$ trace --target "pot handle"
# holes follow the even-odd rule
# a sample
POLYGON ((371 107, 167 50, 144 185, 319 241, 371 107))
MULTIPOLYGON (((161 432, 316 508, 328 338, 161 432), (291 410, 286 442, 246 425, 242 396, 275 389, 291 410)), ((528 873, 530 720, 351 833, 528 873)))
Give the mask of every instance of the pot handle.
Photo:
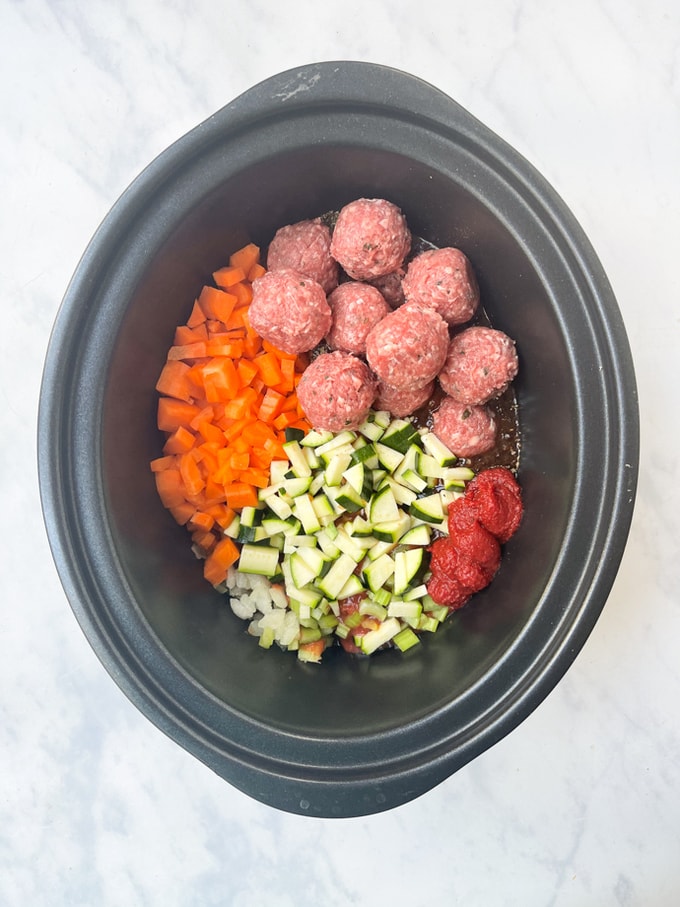
POLYGON ((279 114, 285 109, 292 111, 310 107, 388 107, 402 115, 429 119, 449 128, 455 124, 456 128, 475 133, 478 137, 489 131, 467 111, 442 91, 422 79, 392 67, 359 61, 329 61, 306 65, 277 74, 257 84, 236 98, 214 116, 228 116, 231 123, 279 114))

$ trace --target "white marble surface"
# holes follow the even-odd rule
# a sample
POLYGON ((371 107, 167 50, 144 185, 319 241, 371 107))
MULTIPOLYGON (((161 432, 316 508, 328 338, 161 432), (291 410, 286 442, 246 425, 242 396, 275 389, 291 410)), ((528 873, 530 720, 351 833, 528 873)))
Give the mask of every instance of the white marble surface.
POLYGON ((0 494, 3 504, 0 588, 0 904, 15 907, 47 905, 232 905, 242 907, 371 904, 553 905, 557 907, 672 907, 680 902, 680 614, 678 453, 680 430, 672 393, 680 350, 678 251, 680 247, 680 6, 659 0, 573 0, 568 5, 535 0, 411 3, 345 0, 341 4, 194 0, 4 0, 0 5, 0 291, 2 309, 0 494), (436 789, 414 802, 376 817, 337 821, 294 817, 266 808, 231 788, 162 734, 126 700, 87 645, 61 590, 42 526, 35 465, 36 414, 41 368, 52 322, 72 272, 93 231, 127 183, 164 147, 250 85, 280 70, 320 59, 360 58, 409 70, 440 87, 508 140, 546 175, 578 216, 605 266, 623 311, 636 363, 641 405, 642 451, 638 504, 623 565, 599 623, 564 680, 516 731, 436 789))

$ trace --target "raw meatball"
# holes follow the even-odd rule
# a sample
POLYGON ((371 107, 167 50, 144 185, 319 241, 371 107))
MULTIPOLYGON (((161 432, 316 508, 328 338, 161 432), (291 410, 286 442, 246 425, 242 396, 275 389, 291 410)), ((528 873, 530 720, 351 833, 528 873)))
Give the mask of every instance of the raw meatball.
POLYGON ((294 354, 311 350, 324 338, 331 325, 331 312, 323 288, 316 282, 295 269, 284 269, 268 272, 253 282, 253 296, 248 313, 250 324, 257 333, 282 351, 294 354))
POLYGON ((452 338, 445 364, 439 375, 439 380, 445 392, 460 403, 481 405, 503 393, 517 374, 518 360, 514 342, 502 331, 480 326, 475 326, 466 329, 452 338))
POLYGON ((401 269, 378 278, 371 280, 370 284, 379 290, 391 308, 397 308, 405 302, 402 283, 405 272, 401 269))
POLYGON ((449 337, 446 323, 433 309, 414 305, 405 305, 389 313, 368 334, 366 345, 366 354, 370 366, 382 382, 400 390, 414 390, 422 387, 434 379, 443 365, 448 351, 449 337))
POLYGON ((465 254, 456 248, 446 247, 423 252, 411 261, 403 281, 403 290, 407 302, 414 302, 434 308, 444 319, 450 325, 462 324, 470 320, 479 305, 479 292, 477 282, 471 265, 465 254))
POLYGON ((497 427, 493 413, 486 407, 461 404, 447 396, 434 414, 432 431, 453 453, 462 458, 474 457, 493 448, 496 442, 497 427))
POLYGON ((391 310, 379 291, 373 287, 359 282, 345 282, 336 288, 327 299, 332 313, 332 324, 327 337, 327 342, 331 348, 359 354, 365 354, 367 333, 391 310))
POLYGON ((318 355, 304 372, 297 388, 298 399, 305 414, 314 428, 336 432, 357 427, 364 421, 375 398, 376 386, 374 377, 365 363, 350 353, 337 351, 318 355))
POLYGON ((339 269, 336 261, 330 255, 331 236, 329 228, 318 220, 306 220, 279 228, 270 243, 267 255, 267 267, 269 271, 291 268, 297 270, 319 283, 327 294, 337 287, 339 269))
POLYGON ((331 240, 331 255, 354 280, 368 280, 385 275, 397 270, 402 264, 410 249, 411 235, 401 210, 394 204, 383 199, 368 199, 362 198, 350 203, 342 208, 338 216, 331 240))
POLYGON ((413 413, 422 406, 426 404, 431 397, 434 389, 434 381, 414 390, 402 390, 379 382, 375 404, 376 409, 389 411, 395 417, 401 418, 413 413))

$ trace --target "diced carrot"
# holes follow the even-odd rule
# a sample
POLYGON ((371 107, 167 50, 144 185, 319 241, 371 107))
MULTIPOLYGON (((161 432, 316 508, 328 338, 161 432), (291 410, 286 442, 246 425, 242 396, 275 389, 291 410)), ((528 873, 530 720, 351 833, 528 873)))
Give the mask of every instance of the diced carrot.
POLYGON ((253 364, 257 367, 261 377, 265 385, 270 387, 279 384, 283 378, 277 357, 272 352, 265 352, 258 356, 253 360, 253 364))
POLYGON ((195 512, 195 508, 189 501, 182 501, 181 503, 175 506, 168 508, 176 521, 179 525, 183 525, 187 524, 195 512))
POLYGON ((219 269, 212 274, 213 278, 218 287, 223 288, 228 288, 247 279, 251 280, 249 274, 247 275, 241 267, 232 266, 228 266, 219 269))
POLYGON ((209 402, 232 401, 240 388, 240 383, 233 360, 227 357, 221 356, 212 358, 202 366, 203 382, 206 398, 209 402))
POLYGON ((279 414, 284 399, 283 395, 269 387, 264 396, 261 404, 258 410, 258 418, 267 423, 273 422, 274 418, 279 414))
MULTIPOLYGON (((192 531, 192 540, 195 546, 196 544, 206 555, 215 545, 217 540, 215 535, 210 531, 199 530, 192 531)), ((187 526, 188 528, 191 523, 191 519, 187 525, 187 526)))
POLYGON ((177 361, 166 361, 156 384, 156 390, 160 393, 187 402, 192 401, 193 390, 188 378, 189 367, 186 363, 177 361))
POLYGON ((269 484, 269 470, 256 468, 251 466, 240 471, 240 476, 244 483, 252 485, 258 488, 266 488, 269 484))
POLYGON ((179 465, 180 473, 184 485, 189 495, 197 495, 204 489, 205 482, 195 458, 190 451, 180 456, 179 465))
POLYGON ((179 469, 171 467, 154 474, 157 490, 160 498, 163 504, 166 508, 177 507, 185 502, 185 492, 179 469))
POLYGON ((191 531, 200 530, 204 532, 209 532, 215 524, 215 520, 212 515, 204 511, 195 511, 192 515, 188 522, 188 527, 191 531))
POLYGON ((171 397, 160 397, 158 403, 158 415, 157 420, 158 428, 162 431, 172 432, 180 426, 189 424, 194 417, 200 410, 197 405, 171 397))
POLYGON ((230 255, 229 262, 231 267, 241 268, 245 274, 249 273, 251 268, 259 262, 259 255, 260 251, 258 246, 252 243, 250 243, 230 255))
POLYGON ((172 346, 169 350, 167 356, 168 361, 183 360, 193 360, 203 358, 207 356, 207 345, 205 341, 197 341, 188 344, 172 346))
POLYGON ((236 296, 219 289, 205 285, 201 291, 198 301, 202 310, 208 319, 213 319, 224 322, 228 320, 238 300, 236 296))
POLYGON ((242 386, 247 386, 251 384, 253 380, 258 374, 258 370, 252 361, 244 358, 241 358, 237 366, 237 370, 242 386))
POLYGON ((183 425, 179 425, 167 438, 162 451, 167 455, 184 454, 193 448, 196 440, 196 435, 183 425))
POLYGON ((250 269, 247 274, 248 281, 252 283, 255 280, 262 276, 266 273, 266 269, 260 264, 256 262, 250 269))
POLYGON ((151 472, 160 472, 171 467, 175 464, 175 457, 171 455, 165 455, 161 457, 153 459, 150 463, 151 472))
POLYGON ((192 311, 187 322, 188 327, 195 328, 206 321, 206 316, 197 299, 193 305, 192 311))
POLYGON ((174 343, 175 346, 181 346, 195 342, 206 341, 208 337, 207 330, 204 323, 193 329, 187 325, 181 325, 175 328, 174 343))
POLYGON ((255 489, 252 485, 242 482, 234 482, 225 486, 226 503, 229 507, 237 511, 247 506, 257 507, 258 497, 255 489))
POLYGON ((226 579, 228 568, 238 560, 239 554, 239 550, 230 537, 224 537, 216 544, 204 562, 204 575, 206 579, 214 585, 217 585, 226 579))

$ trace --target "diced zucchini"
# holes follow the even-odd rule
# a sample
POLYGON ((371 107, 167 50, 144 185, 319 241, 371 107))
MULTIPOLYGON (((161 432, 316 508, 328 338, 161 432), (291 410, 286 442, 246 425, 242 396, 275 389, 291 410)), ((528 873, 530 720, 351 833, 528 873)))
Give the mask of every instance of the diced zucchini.
POLYGON ((382 622, 387 616, 387 609, 383 606, 368 598, 362 600, 359 607, 359 612, 363 615, 374 617, 382 622))
POLYGON ((396 595, 402 595, 413 582, 424 564, 424 553, 422 548, 416 547, 397 551, 394 555, 394 565, 395 563, 393 590, 396 595))
POLYGON ((302 478, 311 476, 311 469, 304 452, 298 441, 289 441, 283 444, 283 448, 290 461, 292 470, 296 478, 302 478))
POLYGON ((343 552, 333 563, 331 567, 324 577, 318 580, 316 584, 321 593, 331 600, 335 600, 349 578, 354 572, 356 568, 356 562, 348 555, 343 552))
POLYGON ((333 506, 328 498, 325 494, 321 493, 312 497, 312 505, 317 516, 320 522, 323 524, 325 520, 333 520, 335 517, 335 512, 333 506))
POLYGON ((301 446, 305 447, 316 448, 332 440, 333 436, 333 432, 322 430, 310 430, 300 441, 301 446))
POLYGON ((305 477, 296 477, 285 479, 282 483, 282 490, 292 498, 297 497, 308 492, 312 481, 310 472, 310 475, 305 477))
POLYGON ((346 445, 352 445, 356 438, 356 434, 348 430, 340 432, 324 443, 316 447, 316 452, 318 456, 325 457, 330 453, 346 445))
POLYGON ((410 505, 409 511, 413 516, 430 523, 441 523, 444 518, 444 511, 442 505, 441 499, 438 493, 434 493, 418 499, 410 505))
POLYGON ((384 427, 369 417, 358 427, 357 431, 370 441, 376 441, 381 437, 384 431, 384 427))
POLYGON ((346 532, 343 527, 340 527, 337 536, 333 542, 340 551, 351 558, 356 565, 363 559, 366 549, 359 543, 360 539, 355 539, 346 532))
POLYGON ((290 520, 284 520, 277 517, 265 517, 262 522, 262 528, 268 536, 273 536, 280 532, 283 535, 294 535, 299 531, 300 525, 299 521, 294 519, 290 520))
POLYGON ((370 589, 374 592, 384 586, 388 579, 394 574, 395 564, 393 559, 389 554, 385 554, 375 560, 368 563, 363 569, 363 574, 370 589))
POLYGON ((241 550, 238 565, 238 570, 243 573, 260 575, 272 577, 278 572, 279 560, 279 550, 273 547, 262 545, 244 544, 241 550))
POLYGON ((390 412, 386 410, 380 410, 378 411, 374 411, 373 416, 373 422, 378 425, 383 429, 387 428, 392 420, 392 417, 390 412))
POLYGON ((454 466, 458 458, 432 431, 426 431, 422 436, 423 445, 425 449, 437 462, 441 466, 447 467, 454 466))
POLYGON ((359 577, 354 573, 352 573, 338 594, 337 599, 339 600, 363 593, 365 589, 359 577))
POLYGON ((389 543, 393 545, 400 541, 404 534, 411 528, 412 524, 410 516, 402 510, 399 509, 397 519, 381 523, 375 523, 373 527, 373 535, 380 541, 389 543))
POLYGON ((350 513, 354 513, 363 509, 366 505, 366 501, 347 483, 343 483, 340 489, 337 490, 334 496, 337 504, 346 511, 350 513))
POLYGON ((268 498, 266 502, 267 506, 279 519, 286 520, 292 515, 292 510, 290 504, 277 494, 268 498))
POLYGON ((303 440, 305 436, 305 432, 301 429, 291 427, 287 427, 284 431, 285 442, 295 441, 299 442, 303 440))
POLYGON ((379 523, 383 523, 393 521, 398 519, 400 511, 391 488, 389 485, 385 485, 371 497, 368 508, 368 519, 374 526, 379 523))
POLYGON ((404 454, 419 435, 412 422, 405 419, 393 419, 380 439, 380 444, 389 447, 404 454))
POLYGON ((345 470, 344 479, 357 493, 363 499, 366 495, 370 495, 371 488, 366 486, 366 471, 363 463, 357 463, 345 470))
POLYGON ((403 458, 403 453, 379 442, 375 442, 376 453, 381 464, 386 468, 388 472, 393 473, 399 466, 403 458))
POLYGON ((429 546, 431 539, 431 533, 427 525, 422 524, 410 528, 400 539, 400 544, 411 546, 429 546))
POLYGON ((325 571, 330 561, 318 548, 302 547, 290 555, 291 573, 295 585, 300 588, 316 581, 325 571))
POLYGON ((289 469, 289 463, 285 460, 273 460, 270 465, 270 481, 271 485, 275 486, 281 483, 289 469))
POLYGON ((300 521, 305 532, 310 535, 318 532, 321 528, 321 524, 313 506, 311 496, 303 494, 294 499, 293 508, 293 513, 300 521))
POLYGON ((329 486, 335 487, 341 484, 343 477, 351 462, 352 454, 348 452, 334 453, 328 461, 324 473, 324 483, 329 486))
POLYGON ((371 654, 379 648, 391 640, 401 630, 401 626, 399 622, 396 618, 387 618, 376 630, 372 630, 361 637, 360 642, 361 649, 364 654, 371 654))

